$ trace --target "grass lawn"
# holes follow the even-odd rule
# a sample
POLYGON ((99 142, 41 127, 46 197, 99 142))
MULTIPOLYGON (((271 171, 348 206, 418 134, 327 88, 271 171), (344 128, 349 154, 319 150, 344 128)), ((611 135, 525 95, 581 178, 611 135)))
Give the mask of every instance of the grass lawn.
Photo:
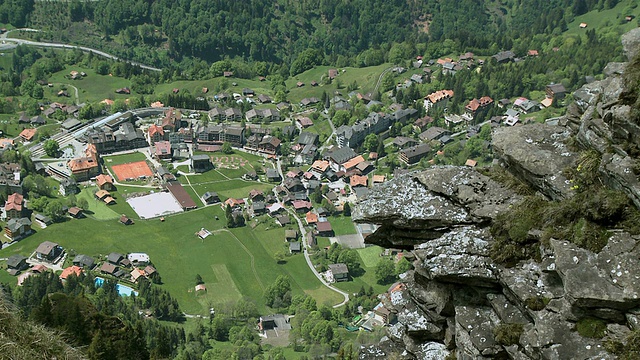
MULTIPOLYGON (((253 189, 259 189, 266 193, 270 191, 273 188, 273 184, 263 183, 252 181, 248 181, 237 179, 230 180, 227 180, 201 184, 194 184, 192 181, 192 187, 199 196, 208 191, 213 191, 217 192, 223 202, 228 198, 243 198, 248 197, 248 193, 253 189)), ((186 188, 189 188, 183 180, 184 177, 180 177, 181 181, 186 188)))
POLYGON ((273 95, 269 81, 260 82, 256 79, 250 79, 230 78, 219 77, 210 79, 193 81, 182 80, 184 81, 176 81, 169 83, 157 85, 155 89, 156 94, 170 93, 175 87, 181 91, 189 91, 192 95, 212 97, 216 94, 216 88, 221 92, 238 93, 242 94, 242 88, 249 88, 253 90, 258 94, 262 94, 273 95), (206 94, 201 93, 204 86, 210 91, 206 94), (238 84, 235 86, 231 85, 234 83, 238 84))
POLYGON ((369 246, 362 249, 358 249, 356 250, 362 260, 364 266, 368 268, 374 268, 382 258, 380 255, 383 251, 383 248, 376 246, 369 246))
POLYGON ((341 216, 332 216, 327 218, 331 224, 336 236, 354 234, 358 233, 357 232, 353 223, 351 217, 341 216))
POLYGON ((601 33, 604 28, 613 28, 621 34, 626 32, 638 26, 638 18, 640 18, 640 7, 636 6, 635 9, 631 9, 630 5, 636 3, 636 0, 621 0, 614 8, 600 11, 594 10, 582 15, 575 17, 573 22, 567 24, 568 30, 564 33, 567 35, 583 35, 587 29, 596 29, 597 33, 601 33), (624 21, 624 17, 628 15, 634 15, 636 18, 629 22, 624 21), (589 26, 585 29, 580 28, 579 24, 584 22, 589 26))
MULTIPOLYGON (((115 93, 116 89, 124 87, 131 87, 131 82, 126 79, 118 77, 106 75, 99 75, 93 69, 76 66, 67 65, 65 69, 51 75, 48 80, 56 85, 51 88, 46 88, 44 96, 51 97, 57 101, 61 99, 54 95, 60 90, 60 84, 67 84, 72 85, 78 88, 80 103, 85 102, 98 102, 108 98, 115 100, 119 99, 123 100, 132 96, 136 96, 133 92, 129 95, 115 93), (64 77, 74 70, 80 72, 84 72, 88 75, 81 79, 75 80, 71 80, 64 77), (51 90, 51 94, 46 92, 51 90)), ((74 99, 74 88, 68 87, 67 91, 72 96, 68 98, 63 98, 62 102, 73 103, 74 99)))
POLYGON ((106 165, 110 167, 114 165, 118 165, 128 163, 142 161, 146 161, 146 156, 142 153, 137 151, 132 153, 128 154, 108 156, 103 156, 104 162, 106 165))
POLYGON ((314 121, 314 125, 307 128, 303 131, 313 132, 319 135, 325 134, 324 138, 328 137, 332 132, 332 129, 329 123, 330 120, 329 120, 322 116, 321 116, 316 120, 314 121))
MULTIPOLYGON (((99 221, 89 218, 69 221, 52 225, 9 247, 0 251, 0 257, 8 257, 15 253, 28 255, 43 241, 47 240, 59 243, 65 248, 101 259, 111 252, 147 252, 160 273, 163 283, 162 287, 169 291, 179 302, 184 311, 191 314, 207 314, 209 307, 237 300, 241 296, 247 296, 253 299, 261 311, 266 312, 262 296, 265 288, 274 281, 278 275, 290 276, 293 294, 305 292, 313 295, 319 303, 334 304, 339 302, 342 297, 322 286, 308 268, 302 255, 289 256, 285 264, 277 264, 272 255, 284 247, 284 228, 261 224, 254 229, 247 227, 225 231, 214 232, 222 229, 226 222, 213 220, 216 215, 223 219, 225 214, 221 208, 214 206, 167 217, 165 222, 138 220, 134 225, 125 226, 112 219, 107 221, 99 221), (207 294, 194 294, 195 274, 200 274, 209 290, 207 294), (215 233, 204 240, 199 239, 195 234, 202 226, 215 233)), ((0 275, 0 282, 15 283, 15 279, 3 271, 0 275)))
POLYGON ((89 205, 89 210, 87 214, 91 217, 98 220, 103 220, 118 219, 121 215, 116 212, 109 206, 103 202, 95 199, 94 192, 97 188, 93 187, 91 188, 84 188, 80 193, 76 195, 77 199, 83 198, 87 200, 89 205))

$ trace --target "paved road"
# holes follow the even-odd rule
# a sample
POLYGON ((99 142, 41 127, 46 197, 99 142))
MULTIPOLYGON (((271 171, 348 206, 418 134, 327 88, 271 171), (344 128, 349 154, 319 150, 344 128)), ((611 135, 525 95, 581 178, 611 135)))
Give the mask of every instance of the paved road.
POLYGON ((18 45, 25 45, 41 47, 59 48, 68 49, 77 49, 86 52, 90 52, 100 56, 118 61, 124 61, 148 70, 155 71, 163 71, 160 69, 124 59, 118 57, 105 52, 87 47, 67 44, 42 42, 13 38, 8 38, 7 35, 14 31, 19 31, 38 32, 41 30, 24 28, 22 29, 18 29, 10 30, 5 33, 0 35, 0 39, 2 43, 0 46, 0 50, 13 48, 18 45), (5 44, 10 42, 14 45, 5 44))

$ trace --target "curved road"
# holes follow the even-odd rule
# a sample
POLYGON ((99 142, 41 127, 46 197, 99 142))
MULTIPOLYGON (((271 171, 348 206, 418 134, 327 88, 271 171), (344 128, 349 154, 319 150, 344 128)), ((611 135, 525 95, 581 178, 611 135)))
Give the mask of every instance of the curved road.
POLYGON ((381 73, 374 89, 374 93, 378 91, 380 85, 384 75, 393 69, 395 66, 394 67, 390 67, 386 69, 381 73))
POLYGON ((120 58, 102 51, 94 49, 88 47, 65 44, 57 43, 39 42, 28 40, 13 38, 8 38, 7 36, 10 32, 17 31, 39 32, 41 30, 33 29, 18 29, 10 30, 0 35, 0 39, 3 45, 0 45, 0 50, 4 48, 10 48, 19 45, 25 45, 41 47, 59 48, 68 49, 75 49, 96 54, 113 60, 129 62, 133 65, 138 66, 144 69, 154 71, 161 71, 161 69, 120 58), (15 46, 7 46, 6 42, 16 43, 15 46))

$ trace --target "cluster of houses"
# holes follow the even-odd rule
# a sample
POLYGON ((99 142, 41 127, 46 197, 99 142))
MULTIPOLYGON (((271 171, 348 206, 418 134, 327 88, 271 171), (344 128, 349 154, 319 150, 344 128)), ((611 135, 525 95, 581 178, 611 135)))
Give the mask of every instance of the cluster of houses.
POLYGON ((418 113, 417 109, 410 108, 408 109, 400 109, 391 114, 379 113, 372 112, 364 119, 351 126, 343 125, 336 129, 336 140, 339 147, 349 147, 354 149, 362 144, 367 135, 372 134, 379 134, 389 129, 390 126, 398 122, 404 124, 418 113))

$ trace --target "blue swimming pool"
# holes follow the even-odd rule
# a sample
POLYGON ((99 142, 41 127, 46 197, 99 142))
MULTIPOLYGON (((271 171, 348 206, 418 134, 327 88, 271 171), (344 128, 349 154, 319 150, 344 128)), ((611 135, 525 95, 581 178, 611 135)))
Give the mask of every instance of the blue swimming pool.
MULTIPOLYGON (((132 288, 125 285, 120 284, 116 284, 116 290, 120 296, 130 296, 132 293, 138 296, 138 292, 132 289, 132 288)), ((104 279, 100 277, 96 277, 95 280, 95 284, 97 287, 101 287, 105 280, 104 279)))

